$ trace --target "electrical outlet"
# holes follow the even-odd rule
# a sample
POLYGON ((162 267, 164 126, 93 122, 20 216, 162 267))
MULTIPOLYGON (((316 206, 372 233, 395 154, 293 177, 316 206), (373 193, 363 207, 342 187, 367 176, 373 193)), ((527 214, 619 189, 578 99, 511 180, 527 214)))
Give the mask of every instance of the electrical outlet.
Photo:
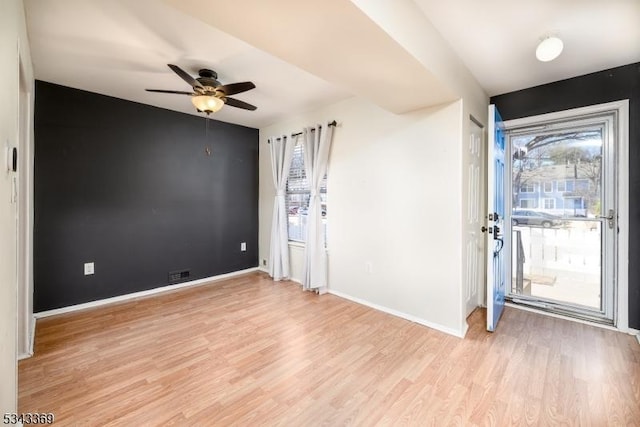
POLYGON ((367 261, 365 264, 365 269, 366 273, 371 274, 372 274, 372 263, 371 261, 367 261))
POLYGON ((267 265, 267 261, 266 259, 262 259, 262 265, 265 266, 267 265))
POLYGON ((246 251, 247 250, 246 243, 247 242, 242 242, 240 246, 240 250, 242 251, 246 251))
POLYGON ((93 275, 95 271, 94 268, 94 262, 84 263, 84 275, 93 275))

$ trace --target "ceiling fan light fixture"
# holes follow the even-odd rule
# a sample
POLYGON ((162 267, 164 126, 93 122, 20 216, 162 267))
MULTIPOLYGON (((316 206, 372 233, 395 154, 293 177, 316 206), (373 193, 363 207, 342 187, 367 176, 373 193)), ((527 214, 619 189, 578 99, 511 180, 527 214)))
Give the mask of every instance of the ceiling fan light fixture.
POLYGON ((217 112, 222 108, 224 104, 223 100, 217 97, 210 95, 198 95, 191 98, 192 102, 196 109, 197 109, 208 114, 217 112))
POLYGON ((538 45, 536 52, 536 57, 539 61, 543 62, 547 62, 551 61, 555 59, 559 56, 563 49, 563 43, 561 39, 555 36, 551 36, 543 39, 538 45))
POLYGON ((151 92, 172 94, 187 95, 191 97, 192 103, 199 112, 203 112, 208 115, 219 111, 225 104, 237 108, 253 111, 258 107, 229 96, 232 95, 242 93, 255 88, 255 84, 249 81, 222 85, 217 80, 217 72, 207 69, 201 69, 199 72, 200 77, 196 79, 176 65, 171 64, 167 64, 171 70, 175 73, 183 80, 191 86, 192 92, 157 89, 146 89, 146 91, 151 92))

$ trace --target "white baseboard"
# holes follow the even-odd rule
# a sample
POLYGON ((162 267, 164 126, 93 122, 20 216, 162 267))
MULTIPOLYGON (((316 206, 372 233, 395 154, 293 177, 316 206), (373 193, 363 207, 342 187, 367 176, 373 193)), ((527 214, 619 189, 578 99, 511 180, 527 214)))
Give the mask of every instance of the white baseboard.
POLYGON ((33 355, 33 353, 21 353, 23 354, 18 354, 17 359, 19 361, 27 359, 32 357, 33 355))
POLYGON ((238 271, 186 282, 173 285, 169 285, 148 290, 137 292, 85 303, 60 308, 36 313, 33 315, 37 319, 62 314, 88 309, 102 306, 119 302, 127 301, 139 298, 172 291, 184 288, 197 286, 234 277, 239 276, 258 271, 259 267, 254 267, 247 269, 238 271))
POLYGON ((18 361, 26 359, 32 357, 34 353, 35 328, 36 326, 36 319, 35 314, 32 319, 31 328, 29 338, 29 348, 27 353, 19 353, 17 357, 18 361))
MULTIPOLYGON (((294 282, 302 285, 302 283, 301 279, 293 277, 291 277, 287 279, 286 280, 294 282)), ((258 270, 267 274, 269 274, 269 271, 267 267, 258 267, 258 270)))
POLYGON ((362 299, 345 294, 341 292, 330 289, 328 289, 328 293, 374 309, 425 326, 463 339, 468 327, 465 321, 463 330, 458 330, 451 328, 405 313, 386 307, 378 305, 362 299))

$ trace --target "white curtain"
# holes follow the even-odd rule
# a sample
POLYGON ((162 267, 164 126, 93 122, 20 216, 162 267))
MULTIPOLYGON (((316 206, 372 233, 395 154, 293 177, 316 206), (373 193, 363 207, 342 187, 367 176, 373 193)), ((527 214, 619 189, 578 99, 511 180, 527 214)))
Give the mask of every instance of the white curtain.
POLYGON ((290 270, 288 246, 288 221, 285 202, 286 186, 287 180, 289 173, 293 151, 298 137, 290 137, 283 136, 278 138, 273 138, 269 139, 273 179, 276 192, 274 203, 271 234, 269 267, 269 275, 275 280, 280 280, 289 278, 290 274, 290 270))
POLYGON ((333 128, 327 124, 323 126, 310 127, 303 129, 304 157, 305 170, 310 189, 310 198, 308 212, 307 233, 305 251, 305 261, 303 271, 303 290, 317 290, 321 295, 327 291, 327 262, 324 227, 322 222, 320 190, 323 178, 326 173, 332 137, 333 128))

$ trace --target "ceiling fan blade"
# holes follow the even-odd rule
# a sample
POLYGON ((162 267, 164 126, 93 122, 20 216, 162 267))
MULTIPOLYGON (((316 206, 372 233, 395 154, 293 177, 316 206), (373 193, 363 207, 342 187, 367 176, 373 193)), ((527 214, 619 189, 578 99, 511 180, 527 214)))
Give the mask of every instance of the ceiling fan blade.
POLYGON ((244 92, 256 88, 255 84, 251 82, 242 82, 236 83, 226 85, 218 86, 215 90, 224 92, 225 95, 228 96, 244 92))
POLYGON ((179 67, 175 65, 171 64, 168 64, 169 68, 173 69, 172 70, 192 87, 195 89, 196 87, 204 90, 204 88, 198 81, 183 70, 179 67))
POLYGON ((253 105, 247 103, 243 101, 237 100, 239 99, 230 98, 226 97, 228 98, 225 98, 225 102, 227 105, 235 107, 253 111, 257 109, 257 107, 253 105))
POLYGON ((193 92, 179 91, 168 90, 150 89, 146 89, 146 91, 151 92, 164 93, 175 94, 194 95, 194 93, 193 92))

